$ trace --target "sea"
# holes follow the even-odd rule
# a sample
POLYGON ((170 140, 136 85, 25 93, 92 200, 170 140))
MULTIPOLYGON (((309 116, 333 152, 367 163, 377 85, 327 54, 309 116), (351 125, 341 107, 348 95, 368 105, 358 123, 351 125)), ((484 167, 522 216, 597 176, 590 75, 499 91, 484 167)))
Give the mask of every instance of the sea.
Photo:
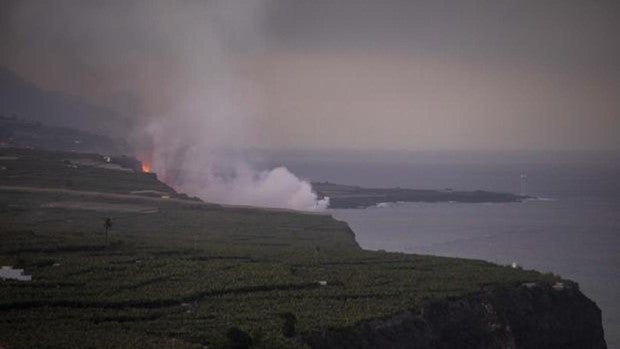
POLYGON ((392 153, 310 154, 284 155, 272 159, 271 165, 284 165, 301 178, 370 187, 394 187, 423 189, 486 190, 522 193, 537 198, 518 203, 389 203, 363 209, 329 209, 328 213, 348 223, 355 233, 358 243, 365 249, 479 259, 505 265, 515 263, 523 268, 554 273, 579 283, 581 291, 601 308, 606 341, 609 348, 620 349, 620 154, 612 152, 442 152, 392 153))

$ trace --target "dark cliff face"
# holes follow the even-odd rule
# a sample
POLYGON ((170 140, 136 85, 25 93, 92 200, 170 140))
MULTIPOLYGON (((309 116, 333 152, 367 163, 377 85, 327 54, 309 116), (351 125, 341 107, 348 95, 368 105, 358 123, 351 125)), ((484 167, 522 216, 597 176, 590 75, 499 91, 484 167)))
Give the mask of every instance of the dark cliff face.
POLYGON ((420 313, 405 311, 387 319, 369 321, 346 329, 332 329, 316 334, 305 336, 304 340, 313 348, 399 348, 416 348, 431 349, 466 348, 565 349, 606 349, 603 332, 600 309, 579 291, 577 284, 569 283, 546 285, 527 284, 512 288, 489 288, 476 294, 466 297, 429 303, 420 313))

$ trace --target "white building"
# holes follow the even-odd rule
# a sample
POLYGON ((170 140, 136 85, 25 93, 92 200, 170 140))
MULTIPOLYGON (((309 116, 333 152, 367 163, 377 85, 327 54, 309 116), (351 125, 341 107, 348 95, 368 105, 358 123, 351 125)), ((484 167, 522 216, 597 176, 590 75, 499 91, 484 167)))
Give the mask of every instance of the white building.
POLYGON ((21 281, 31 281, 32 277, 31 275, 24 275, 24 270, 22 269, 15 269, 11 266, 2 266, 0 269, 0 279, 9 279, 21 281))

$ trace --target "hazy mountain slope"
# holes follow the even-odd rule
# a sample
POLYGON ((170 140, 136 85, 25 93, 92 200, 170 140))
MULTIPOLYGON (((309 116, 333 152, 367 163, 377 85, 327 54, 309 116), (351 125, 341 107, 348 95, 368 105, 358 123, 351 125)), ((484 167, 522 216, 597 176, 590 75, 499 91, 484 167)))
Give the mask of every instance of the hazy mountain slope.
POLYGON ((99 134, 112 135, 119 137, 126 136, 131 127, 131 120, 108 109, 95 106, 76 96, 72 96, 56 92, 43 90, 32 83, 22 78, 9 69, 0 66, 0 113, 7 116, 16 115, 24 119, 40 121, 52 126, 62 126, 71 127, 99 134))

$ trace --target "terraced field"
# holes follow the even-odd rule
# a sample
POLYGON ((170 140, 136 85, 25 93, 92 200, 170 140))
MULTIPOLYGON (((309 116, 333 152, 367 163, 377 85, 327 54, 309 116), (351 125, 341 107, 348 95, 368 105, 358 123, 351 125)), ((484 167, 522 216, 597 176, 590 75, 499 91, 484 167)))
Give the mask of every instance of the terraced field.
POLYGON ((558 281, 556 276, 506 267, 479 261, 361 250, 347 225, 326 215, 282 211, 227 207, 184 199, 173 200, 131 195, 132 190, 156 190, 176 194, 152 175, 84 166, 68 167, 66 154, 4 148, 0 153, 0 264, 23 268, 32 278, 32 282, 0 281, 0 346, 12 348, 116 348, 121 347, 144 348, 158 347, 177 348, 307 348, 303 335, 316 334, 327 328, 345 328, 364 321, 389 316, 405 309, 416 310, 429 301, 465 295, 490 284, 510 285, 533 281, 551 283, 558 281), (147 205, 148 211, 108 209, 120 205, 147 205), (113 223, 107 244, 103 224, 107 216, 113 223), (80 201, 91 203, 82 207, 53 204, 80 201), (120 195, 79 195, 80 190, 120 195), (60 189, 45 191, 25 190, 32 187, 60 189), (70 191, 66 190, 66 179, 71 179, 70 191))

